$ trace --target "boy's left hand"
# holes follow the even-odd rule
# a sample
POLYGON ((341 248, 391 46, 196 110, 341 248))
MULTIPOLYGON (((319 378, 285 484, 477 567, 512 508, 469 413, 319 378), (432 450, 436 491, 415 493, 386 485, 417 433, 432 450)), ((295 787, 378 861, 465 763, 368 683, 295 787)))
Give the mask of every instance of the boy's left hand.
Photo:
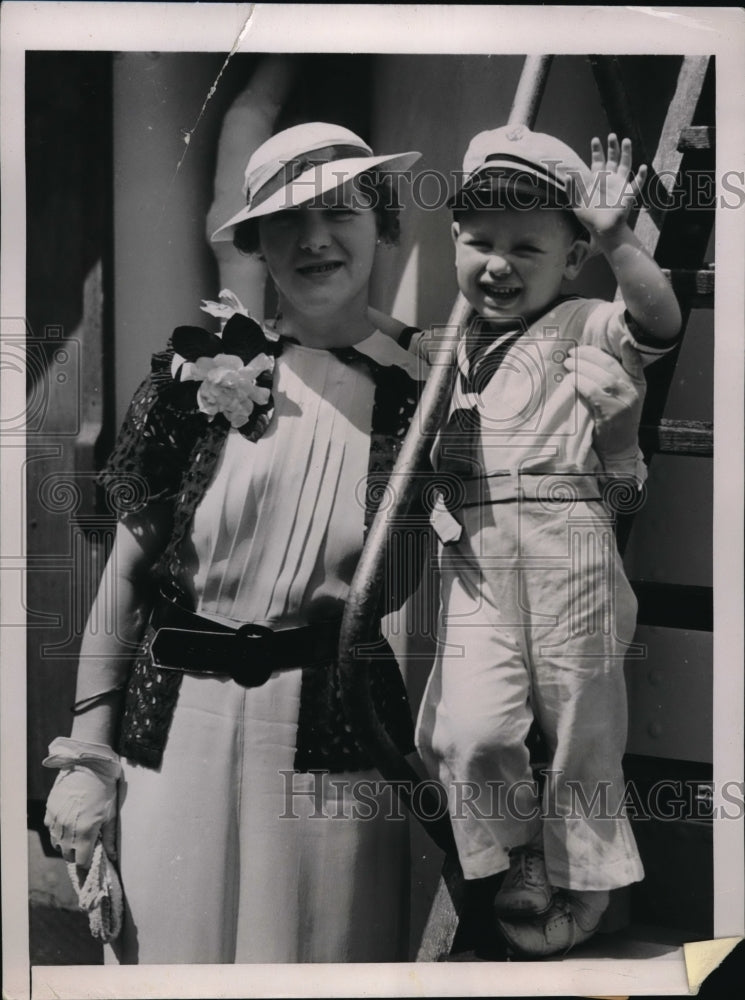
POLYGON ((646 179, 647 165, 640 166, 633 181, 630 181, 632 158, 632 145, 630 139, 624 139, 620 145, 617 136, 612 133, 608 137, 607 158, 604 152, 601 140, 595 136, 591 143, 591 164, 588 171, 573 171, 566 178, 567 192, 575 215, 591 234, 600 237, 613 231, 624 224, 646 179))

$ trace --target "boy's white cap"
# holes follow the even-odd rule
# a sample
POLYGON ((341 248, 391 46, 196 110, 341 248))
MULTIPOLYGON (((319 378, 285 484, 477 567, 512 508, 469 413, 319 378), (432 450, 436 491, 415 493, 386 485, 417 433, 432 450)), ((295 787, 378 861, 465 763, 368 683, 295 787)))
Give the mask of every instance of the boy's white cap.
POLYGON ((488 189, 503 185, 508 185, 547 190, 557 197, 558 204, 566 203, 566 176, 568 172, 587 171, 587 166, 571 147, 551 135, 535 132, 523 125, 509 125, 481 132, 471 140, 463 161, 464 183, 450 205, 457 205, 461 196, 471 191, 488 189))
POLYGON ((246 167, 243 191, 248 204, 212 234, 212 242, 231 241, 235 228, 240 222, 298 206, 314 199, 373 168, 385 168, 385 172, 404 171, 420 158, 421 152, 411 152, 376 156, 368 145, 356 134, 338 125, 320 122, 311 122, 289 128, 273 136, 255 150, 246 167))

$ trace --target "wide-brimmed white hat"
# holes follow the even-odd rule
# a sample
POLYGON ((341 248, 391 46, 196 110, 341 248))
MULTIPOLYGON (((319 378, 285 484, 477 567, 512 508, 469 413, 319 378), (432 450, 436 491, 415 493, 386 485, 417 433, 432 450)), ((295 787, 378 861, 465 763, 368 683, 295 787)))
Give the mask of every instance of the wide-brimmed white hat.
POLYGON ((252 154, 246 167, 243 191, 247 198, 247 205, 212 234, 212 242, 232 241, 235 227, 242 222, 298 206, 314 199, 369 170, 383 168, 386 173, 406 170, 422 156, 418 151, 376 156, 368 145, 356 134, 338 125, 320 122, 310 122, 287 129, 271 137, 252 154))

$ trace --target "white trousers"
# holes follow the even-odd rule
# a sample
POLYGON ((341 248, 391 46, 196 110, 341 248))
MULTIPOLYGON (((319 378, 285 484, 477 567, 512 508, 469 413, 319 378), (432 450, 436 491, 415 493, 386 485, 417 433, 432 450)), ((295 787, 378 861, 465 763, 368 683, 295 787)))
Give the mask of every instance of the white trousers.
POLYGON ((446 785, 457 846, 466 878, 481 878, 507 869, 509 849, 542 839, 550 882, 556 887, 580 890, 612 889, 642 879, 643 871, 623 805, 624 789, 621 761, 626 742, 627 706, 623 665, 635 628, 636 600, 623 572, 609 518, 600 502, 548 503, 527 501, 468 508, 461 513, 465 531, 458 542, 440 547, 441 605, 438 656, 424 696, 417 727, 417 744, 431 774, 446 785), (526 740, 534 718, 540 726, 550 754, 542 798, 533 777, 526 740))
POLYGON ((185 675, 161 768, 157 771, 125 763, 121 791, 119 853, 126 907, 123 933, 106 959, 126 963, 218 963, 371 962, 404 960, 408 954, 408 828, 401 809, 390 809, 390 791, 382 795, 376 810, 377 772, 319 775, 293 773, 300 689, 300 670, 275 675, 261 688, 247 690, 229 680, 185 675))

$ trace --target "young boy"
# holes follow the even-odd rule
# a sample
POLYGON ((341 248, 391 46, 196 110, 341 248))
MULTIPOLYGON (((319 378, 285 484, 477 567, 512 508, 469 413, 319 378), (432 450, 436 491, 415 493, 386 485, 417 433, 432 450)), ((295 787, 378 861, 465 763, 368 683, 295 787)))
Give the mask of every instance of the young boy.
POLYGON ((520 126, 487 131, 474 137, 464 159, 465 184, 453 203, 457 283, 477 314, 459 345, 458 375, 448 424, 438 444, 436 466, 447 502, 433 519, 440 538, 441 610, 438 656, 420 711, 417 741, 425 763, 445 785, 462 868, 468 881, 506 873, 494 900, 500 931, 515 951, 535 957, 564 952, 593 935, 608 904, 608 891, 642 879, 643 870, 623 807, 624 789, 621 761, 626 739, 626 696, 622 664, 635 630, 636 602, 616 551, 612 515, 602 501, 603 464, 593 445, 593 415, 579 392, 576 361, 590 346, 623 361, 635 353, 646 364, 670 350, 681 326, 681 314, 669 283, 626 224, 628 212, 647 171, 642 166, 630 185, 631 143, 609 135, 607 160, 600 141, 593 138, 590 168, 563 142, 520 126), (592 251, 603 253, 617 280, 622 301, 611 302, 560 296, 562 281, 575 278, 592 251), (550 755, 541 800, 531 769, 526 737, 535 719, 550 755))

